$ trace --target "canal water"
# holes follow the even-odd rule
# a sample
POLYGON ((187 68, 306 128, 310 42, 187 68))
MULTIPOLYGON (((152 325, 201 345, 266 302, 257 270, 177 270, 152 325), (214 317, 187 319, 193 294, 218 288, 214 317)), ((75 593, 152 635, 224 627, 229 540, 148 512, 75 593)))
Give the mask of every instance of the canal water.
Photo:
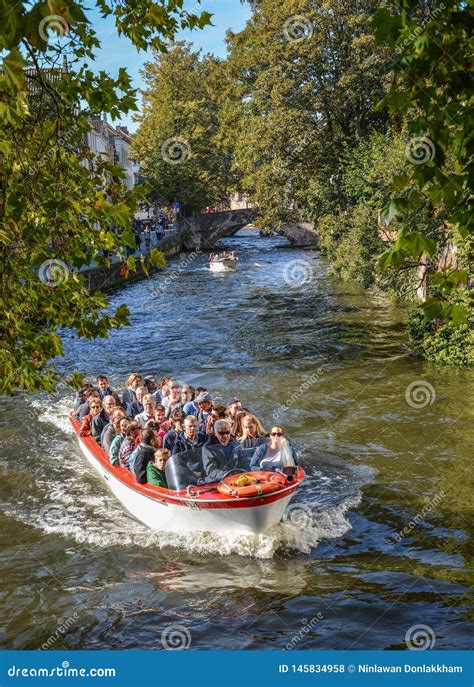
POLYGON ((82 458, 66 419, 73 395, 64 388, 53 397, 2 399, 1 404, 0 510, 1 604, 0 645, 5 648, 30 649, 159 648, 186 646, 196 649, 403 648, 407 647, 468 648, 471 489, 468 476, 472 455, 472 371, 436 367, 410 354, 403 325, 404 309, 376 293, 339 283, 316 252, 290 249, 283 238, 260 238, 258 232, 244 230, 221 246, 238 251, 240 268, 234 273, 210 273, 204 253, 171 261, 167 271, 114 292, 112 304, 128 303, 134 326, 112 334, 107 341, 87 342, 65 335, 64 371, 106 372, 119 389, 130 370, 157 374, 172 373, 181 381, 208 387, 219 401, 235 394, 260 417, 268 430, 277 417, 295 444, 308 477, 279 526, 260 536, 152 533, 129 516, 82 458))

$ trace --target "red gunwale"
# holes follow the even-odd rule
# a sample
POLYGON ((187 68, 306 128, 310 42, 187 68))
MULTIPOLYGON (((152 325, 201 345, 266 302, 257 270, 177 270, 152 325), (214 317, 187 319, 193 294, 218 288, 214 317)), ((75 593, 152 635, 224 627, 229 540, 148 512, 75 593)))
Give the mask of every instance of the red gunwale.
POLYGON ((205 492, 199 496, 190 498, 185 491, 177 492, 152 485, 138 483, 127 468, 111 466, 109 457, 105 452, 90 435, 83 437, 79 435, 80 423, 70 417, 71 424, 78 438, 107 472, 112 475, 128 488, 146 497, 158 502, 188 507, 192 504, 192 507, 198 507, 204 509, 253 507, 267 505, 293 493, 303 480, 305 476, 304 471, 300 466, 294 480, 287 486, 276 492, 262 497, 234 498, 228 498, 216 491, 205 492))

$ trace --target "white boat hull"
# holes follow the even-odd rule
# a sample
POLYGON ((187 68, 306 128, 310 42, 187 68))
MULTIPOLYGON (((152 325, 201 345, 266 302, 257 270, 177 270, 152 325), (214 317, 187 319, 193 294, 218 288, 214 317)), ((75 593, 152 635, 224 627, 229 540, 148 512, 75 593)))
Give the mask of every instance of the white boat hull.
POLYGON ((112 492, 125 508, 137 519, 153 530, 160 531, 185 532, 199 531, 220 532, 261 533, 280 522, 286 508, 294 493, 294 490, 274 501, 261 505, 256 504, 250 507, 220 508, 202 508, 196 501, 178 505, 154 497, 150 497, 131 488, 103 466, 93 453, 79 438, 79 445, 88 462, 94 467, 105 481, 112 492))
POLYGON ((209 266, 212 271, 218 272, 231 271, 236 270, 237 264, 237 259, 225 259, 221 260, 215 260, 210 262, 209 266))

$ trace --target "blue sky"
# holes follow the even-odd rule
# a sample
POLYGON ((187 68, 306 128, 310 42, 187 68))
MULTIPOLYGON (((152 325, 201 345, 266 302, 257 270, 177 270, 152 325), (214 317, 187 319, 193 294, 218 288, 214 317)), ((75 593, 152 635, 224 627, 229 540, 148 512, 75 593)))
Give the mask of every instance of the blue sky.
MULTIPOLYGON (((184 5, 187 10, 198 13, 204 10, 213 14, 213 25, 202 30, 186 31, 181 31, 177 34, 177 38, 192 42, 196 49, 202 48, 206 52, 211 52, 220 57, 226 57, 225 33, 229 28, 235 31, 242 30, 251 13, 248 3, 243 4, 238 0, 202 0, 199 6, 195 0, 187 0, 184 5)), ((138 52, 127 38, 118 36, 114 26, 113 18, 102 19, 98 16, 94 23, 94 27, 102 44, 96 60, 96 67, 115 75, 121 66, 125 66, 133 81, 135 87, 142 87, 142 82, 139 72, 145 61, 150 60, 150 54, 143 51, 138 52)), ((137 128, 130 117, 114 124, 122 123, 129 126, 132 131, 137 128)))

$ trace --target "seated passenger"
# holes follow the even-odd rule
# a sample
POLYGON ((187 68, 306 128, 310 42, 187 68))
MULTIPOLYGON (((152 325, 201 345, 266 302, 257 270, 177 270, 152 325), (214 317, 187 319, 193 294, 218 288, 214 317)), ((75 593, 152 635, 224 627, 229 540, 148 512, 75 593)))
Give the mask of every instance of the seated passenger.
POLYGON ((120 419, 127 417, 125 411, 121 407, 119 408, 115 407, 110 414, 110 422, 103 428, 100 438, 100 444, 105 451, 109 454, 110 447, 113 440, 119 432, 119 427, 120 419))
POLYGON ((185 417, 182 409, 176 409, 171 414, 169 422, 169 428, 165 435, 161 431, 162 443, 163 447, 173 452, 173 449, 178 433, 182 432, 184 428, 184 423, 185 417))
POLYGON ((226 405, 227 413, 233 421, 235 418, 237 413, 242 409, 242 405, 239 399, 235 397, 231 397, 227 399, 226 405))
POLYGON ((197 419, 193 415, 189 415, 184 420, 184 429, 176 433, 174 443, 172 449, 173 454, 179 453, 203 446, 209 438, 203 433, 198 431, 198 424, 197 419))
POLYGON ((260 470, 267 471, 278 470, 297 465, 298 463, 297 455, 295 451, 284 435, 284 429, 279 426, 274 426, 271 430, 269 439, 263 444, 257 447, 251 461, 251 470, 260 470))
POLYGON ((110 415, 116 407, 116 402, 114 397, 110 396, 105 396, 102 402, 102 410, 100 414, 93 419, 91 426, 91 433, 96 442, 100 444, 100 438, 103 430, 110 421, 110 415))
POLYGON ((150 394, 145 394, 143 397, 143 403, 144 411, 135 417, 136 422, 143 428, 145 427, 147 422, 154 419, 154 413, 156 402, 154 396, 150 394))
POLYGON ((120 466, 119 456, 119 452, 122 445, 126 437, 128 432, 132 428, 131 422, 128 417, 123 417, 119 416, 117 432, 111 444, 108 452, 109 454, 111 464, 115 466, 120 466))
POLYGON ((199 409, 194 400, 202 393, 208 390, 204 387, 199 387, 195 388, 188 385, 192 392, 192 399, 188 400, 185 404, 183 408, 185 415, 197 415, 199 409))
POLYGON ((161 400, 161 394, 159 400, 156 396, 156 393, 159 391, 158 388, 155 377, 152 375, 146 375, 144 378, 144 385, 146 389, 146 393, 150 394, 154 396, 157 402, 161 400))
POLYGON ((227 413, 225 406, 221 405, 215 405, 212 409, 206 421, 205 434, 209 437, 213 435, 214 431, 213 429, 215 421, 219 419, 229 419, 227 413))
POLYGON ((138 482, 143 484, 147 481, 146 476, 148 463, 153 460, 155 451, 156 449, 160 448, 160 440, 153 430, 146 429, 141 432, 140 444, 136 450, 136 453, 133 464, 133 471, 138 482))
POLYGON ((231 435, 236 438, 241 437, 243 433, 243 429, 242 425, 244 417, 248 415, 248 411, 238 410, 234 418, 228 418, 232 421, 231 435))
POLYGON ((87 384, 79 390, 78 393, 77 397, 74 404, 74 412, 85 402, 87 398, 86 395, 90 390, 94 388, 91 384, 87 384))
POLYGON ((99 398, 95 398, 90 400, 89 407, 89 413, 84 416, 81 423, 79 431, 79 435, 82 437, 91 435, 91 425, 93 418, 99 415, 102 409, 102 402, 99 398))
POLYGON ((124 468, 130 471, 130 458, 135 449, 135 439, 139 431, 135 422, 135 421, 129 423, 122 443, 119 449, 119 465, 124 468))
POLYGON ((101 400, 106 396, 110 395, 114 397, 116 401, 117 406, 121 406, 122 402, 117 392, 115 391, 109 386, 107 376, 100 374, 96 376, 97 387, 101 400))
MULTIPOLYGON (((181 390, 180 395, 181 401, 183 405, 183 412, 185 407, 185 406, 191 403, 195 397, 195 388, 192 386, 187 384, 183 384, 181 390)), ((193 413, 186 413, 185 411, 185 415, 193 413)))
POLYGON ((203 447, 202 452, 202 458, 204 473, 204 482, 209 483, 221 480, 230 470, 239 469, 245 471, 249 469, 248 461, 242 455, 241 446, 237 440, 231 437, 231 425, 230 421, 221 419, 216 421, 214 425, 214 434, 203 447))
POLYGON ((194 402, 198 409, 197 413, 189 413, 194 414, 197 418, 199 431, 205 432, 206 428, 206 422, 211 412, 213 406, 212 399, 211 395, 206 392, 201 392, 196 398, 194 402))
POLYGON ((259 420, 253 414, 246 414, 242 420, 242 434, 237 438, 241 445, 242 446, 243 454, 250 460, 254 453, 256 448, 261 445, 267 443, 265 436, 265 431, 259 420))
POLYGON ((127 414, 129 417, 134 418, 139 414, 144 412, 143 399, 146 394, 149 393, 146 386, 138 386, 135 392, 136 396, 136 400, 126 406, 127 414))
POLYGON ((160 386, 158 390, 154 394, 157 400, 157 402, 163 404, 163 400, 169 395, 169 382, 172 378, 168 375, 164 375, 160 377, 160 386))
POLYGON ((157 404, 155 407, 154 416, 154 420, 161 426, 165 421, 165 411, 166 413, 164 406, 161 404, 157 404))
POLYGON ((136 389, 141 385, 142 381, 141 377, 138 373, 134 372, 128 378, 125 383, 125 389, 123 395, 123 401, 125 408, 129 404, 136 400, 136 389))
POLYGON ((165 472, 166 463, 171 453, 166 449, 159 449, 155 452, 153 460, 148 463, 146 473, 146 479, 149 484, 165 488, 168 488, 165 472))
POLYGON ((166 417, 169 418, 171 414, 174 410, 182 410, 183 406, 181 399, 180 391, 180 387, 179 383, 175 380, 170 380, 168 384, 169 388, 169 395, 162 399, 162 404, 165 408, 166 413, 166 417))
POLYGON ((72 417, 77 420, 82 420, 89 412, 89 401, 93 398, 100 399, 99 393, 96 388, 92 386, 85 391, 83 396, 84 400, 77 408, 72 414, 72 417))

